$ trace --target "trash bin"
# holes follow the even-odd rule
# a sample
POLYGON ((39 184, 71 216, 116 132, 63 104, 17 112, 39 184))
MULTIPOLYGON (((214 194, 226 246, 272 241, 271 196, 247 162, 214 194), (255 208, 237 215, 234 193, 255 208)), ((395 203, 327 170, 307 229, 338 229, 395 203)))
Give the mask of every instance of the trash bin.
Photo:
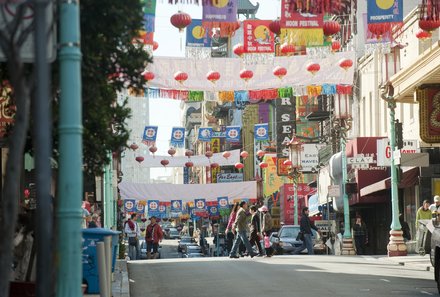
POLYGON ((119 235, 121 232, 103 228, 89 228, 82 230, 83 236, 83 251, 82 255, 83 277, 83 283, 87 284, 87 293, 91 294, 100 293, 99 286, 98 261, 97 250, 97 242, 104 242, 104 237, 108 236, 112 236, 112 240, 111 244, 112 248, 112 271, 113 273, 116 261, 116 256, 118 247, 119 235))

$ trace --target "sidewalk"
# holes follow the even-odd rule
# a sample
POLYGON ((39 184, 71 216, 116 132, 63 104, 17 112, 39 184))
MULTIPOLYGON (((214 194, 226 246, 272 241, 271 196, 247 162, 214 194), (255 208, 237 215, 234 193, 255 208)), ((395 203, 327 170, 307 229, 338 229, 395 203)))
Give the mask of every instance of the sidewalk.
MULTIPOLYGON (((112 297, 128 297, 130 296, 129 289, 129 281, 128 276, 127 265, 126 260, 116 260, 115 269, 113 275, 114 276, 112 284, 112 297)), ((86 294, 83 296, 94 297, 100 297, 100 295, 98 294, 86 294)))
POLYGON ((372 256, 374 257, 388 262, 392 262, 406 267, 408 268, 419 269, 429 271, 433 271, 434 267, 431 265, 430 256, 429 254, 422 256, 418 254, 410 254, 406 256, 393 257, 383 256, 372 256))

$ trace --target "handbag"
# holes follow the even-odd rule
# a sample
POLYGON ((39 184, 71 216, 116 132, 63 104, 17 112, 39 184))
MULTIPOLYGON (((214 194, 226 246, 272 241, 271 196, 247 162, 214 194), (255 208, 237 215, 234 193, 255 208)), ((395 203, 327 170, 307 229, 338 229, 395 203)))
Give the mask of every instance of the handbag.
POLYGON ((297 241, 304 241, 304 234, 301 230, 299 233, 298 231, 298 234, 296 238, 297 241))
POLYGON ((129 245, 136 246, 137 244, 137 237, 128 237, 128 241, 129 245))
POLYGON ((270 248, 271 246, 270 239, 269 241, 269 236, 265 235, 267 236, 264 236, 264 247, 266 248, 270 248))

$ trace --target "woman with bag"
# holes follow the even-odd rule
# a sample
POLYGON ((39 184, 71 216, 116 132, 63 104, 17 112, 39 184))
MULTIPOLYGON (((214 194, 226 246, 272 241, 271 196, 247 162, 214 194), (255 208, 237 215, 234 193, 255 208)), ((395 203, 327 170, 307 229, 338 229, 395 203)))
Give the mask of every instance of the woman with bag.
POLYGON ((230 214, 226 230, 226 248, 228 253, 231 251, 235 235, 234 234, 232 231, 232 227, 234 222, 235 222, 237 212, 239 208, 239 202, 236 202, 233 206, 230 214))
POLYGON ((147 259, 157 259, 159 255, 158 251, 159 243, 162 241, 163 237, 163 232, 161 226, 156 222, 157 218, 153 215, 150 219, 150 224, 147 226, 145 239, 147 244, 147 259))
POLYGON ((259 215, 257 212, 257 206, 253 205, 250 208, 250 212, 252 216, 251 218, 249 242, 250 242, 251 246, 256 245, 259 253, 258 256, 261 257, 264 255, 263 252, 260 241, 261 240, 260 223, 259 215))
POLYGON ((267 207, 263 205, 263 206, 258 209, 262 214, 261 230, 264 240, 264 245, 265 249, 266 257, 271 257, 273 254, 273 250, 271 246, 270 240, 270 236, 272 232, 273 225, 272 220, 272 218, 267 207))
POLYGON ((139 245, 140 230, 138 225, 136 221, 136 216, 138 216, 134 213, 130 215, 132 216, 125 223, 124 231, 128 239, 129 247, 128 255, 130 259, 131 260, 135 260, 139 259, 140 254, 139 245))

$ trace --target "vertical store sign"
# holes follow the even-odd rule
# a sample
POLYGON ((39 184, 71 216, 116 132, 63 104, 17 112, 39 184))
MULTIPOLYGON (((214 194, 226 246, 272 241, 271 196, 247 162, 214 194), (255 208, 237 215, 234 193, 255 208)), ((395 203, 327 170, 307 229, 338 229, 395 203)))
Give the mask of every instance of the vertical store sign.
MULTIPOLYGON (((283 159, 281 158, 287 159, 289 156, 289 150, 285 145, 291 140, 292 134, 296 128, 295 101, 295 97, 287 97, 285 98, 280 98, 276 99, 276 109, 277 149, 277 159, 283 159)), ((280 174, 280 170, 277 170, 279 176, 280 174)), ((279 167, 279 164, 276 165, 279 167)))

